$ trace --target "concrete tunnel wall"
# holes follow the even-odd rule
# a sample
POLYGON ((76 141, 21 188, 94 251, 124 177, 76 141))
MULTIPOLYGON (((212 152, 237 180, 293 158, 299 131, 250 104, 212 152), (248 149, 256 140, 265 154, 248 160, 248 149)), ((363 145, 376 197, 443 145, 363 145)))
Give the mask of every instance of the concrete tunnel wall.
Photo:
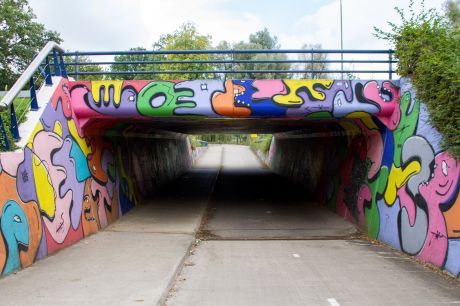
MULTIPOLYGON (((192 151, 189 140, 185 135, 176 133, 136 133, 129 124, 104 124, 104 129, 96 124, 92 129, 81 130, 73 112, 69 90, 69 81, 62 79, 42 115, 25 148, 14 152, 0 153, 0 270, 3 275, 7 275, 63 248, 105 227, 127 212, 153 190, 173 179, 187 169, 199 154, 192 151)), ((43 105, 48 101, 40 101, 43 105)))
POLYGON ((299 136, 299 133, 287 133, 275 135, 265 161, 274 171, 304 186, 305 190, 318 200, 348 220, 363 228, 370 236, 408 254, 446 270, 455 276, 460 278, 460 204, 459 189, 460 164, 441 147, 441 135, 429 124, 429 116, 425 104, 416 99, 416 95, 408 80, 402 79, 401 84, 401 98, 399 107, 388 122, 382 122, 376 118, 330 125, 328 129, 314 135, 299 136))

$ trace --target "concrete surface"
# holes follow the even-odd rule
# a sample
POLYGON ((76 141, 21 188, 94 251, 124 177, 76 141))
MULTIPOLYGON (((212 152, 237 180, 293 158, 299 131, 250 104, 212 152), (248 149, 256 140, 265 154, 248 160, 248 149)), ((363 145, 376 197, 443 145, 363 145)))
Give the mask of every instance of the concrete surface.
POLYGON ((276 241, 205 241, 195 248, 194 254, 187 259, 184 267, 165 305, 170 306, 221 306, 288 305, 292 306, 321 305, 439 305, 460 303, 460 282, 450 281, 441 276, 388 248, 376 246, 362 241, 330 240, 324 241, 315 240, 305 241, 292 240, 288 241, 276 241))
POLYGON ((206 238, 211 239, 321 239, 342 238, 356 232, 355 226, 323 207, 307 201, 308 197, 303 188, 275 174, 266 168, 247 146, 225 145, 223 149, 223 158, 222 169, 219 174, 209 206, 206 218, 206 222, 203 228, 206 238))

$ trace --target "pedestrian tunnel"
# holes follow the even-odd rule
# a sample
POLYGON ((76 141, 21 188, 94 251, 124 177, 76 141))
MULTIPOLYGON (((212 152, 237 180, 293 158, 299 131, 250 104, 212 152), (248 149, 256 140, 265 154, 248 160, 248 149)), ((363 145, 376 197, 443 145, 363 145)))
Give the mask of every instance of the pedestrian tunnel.
MULTIPOLYGON (((294 233, 298 239, 305 238, 301 221, 305 200, 328 209, 361 228, 373 239, 378 239, 397 249, 448 270, 455 275, 459 274, 460 231, 459 172, 458 162, 441 147, 441 137, 431 126, 425 105, 418 100, 408 80, 202 80, 180 81, 122 80, 70 81, 61 77, 43 101, 35 122, 27 123, 31 128, 19 151, 0 153, 0 195, 2 240, 0 244, 0 264, 3 274, 8 274, 104 228, 135 207, 141 205, 168 183, 179 177, 183 180, 177 193, 185 192, 190 179, 182 176, 194 163, 199 164, 204 155, 214 153, 221 158, 215 187, 218 191, 211 200, 216 211, 205 233, 223 238, 283 238, 294 233), (192 144, 188 135, 234 133, 273 134, 269 150, 256 152, 266 168, 248 171, 231 169, 225 161, 243 165, 249 153, 242 146, 198 147, 192 144), (298 224, 290 227, 280 217, 278 229, 260 232, 250 226, 255 222, 267 223, 276 209, 280 216, 296 215, 298 224), (238 210, 249 217, 236 227, 224 229, 222 215, 237 214, 234 206, 228 206, 229 199, 247 210, 238 210), (293 202, 296 209, 286 212, 281 206, 272 207, 275 203, 293 202), (267 214, 263 219, 257 213, 261 211, 267 214), (279 176, 267 174, 268 168, 279 176)), ((193 170, 196 176, 203 175, 203 171, 193 170)))

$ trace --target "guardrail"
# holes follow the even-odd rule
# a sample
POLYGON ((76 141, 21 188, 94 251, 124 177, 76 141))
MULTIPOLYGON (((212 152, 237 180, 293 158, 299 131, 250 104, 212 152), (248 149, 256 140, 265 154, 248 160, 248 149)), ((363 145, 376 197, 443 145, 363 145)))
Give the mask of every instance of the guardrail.
POLYGON ((249 78, 266 73, 277 74, 281 73, 288 74, 322 74, 338 73, 343 79, 343 74, 387 74, 390 80, 396 71, 395 66, 396 62, 393 58, 394 50, 345 50, 297 49, 243 50, 231 49, 233 50, 143 50, 119 51, 71 52, 67 52, 63 55, 74 60, 66 61, 65 65, 74 69, 68 73, 77 79, 81 76, 93 75, 118 76, 152 75, 150 76, 171 74, 182 75, 186 74, 205 75, 212 75, 216 78, 225 78, 229 75, 242 75, 249 78), (284 58, 258 59, 243 59, 248 55, 268 55, 266 54, 284 55, 284 58), (282 69, 256 69, 259 64, 281 64, 289 67, 282 69), (343 55, 353 56, 372 55, 379 55, 381 59, 343 59, 343 55), (380 69, 358 69, 353 67, 343 68, 344 64, 378 67, 380 69), (82 66, 95 66, 108 67, 99 71, 83 71, 82 66), (113 58, 117 56, 127 56, 133 58, 140 57, 140 59, 120 61, 113 58), (204 65, 205 69, 190 69, 190 65, 204 65), (303 59, 290 59, 286 57, 294 55, 303 55, 303 59), (331 64, 341 64, 336 69, 324 69, 331 64), (124 65, 130 69, 123 70, 115 69, 119 65, 124 65), (112 57, 112 60, 96 60, 101 57, 112 57), (337 59, 327 59, 331 56, 341 56, 337 59), (84 61, 80 60, 82 56, 86 57, 84 61), (192 59, 198 56, 202 57, 199 59, 192 59))
MULTIPOLYGON (((41 82, 46 86, 52 86, 52 76, 60 76, 67 77, 66 70, 64 63, 63 56, 64 51, 56 42, 48 42, 43 48, 35 57, 30 65, 26 69, 11 88, 2 99, 0 102, 0 112, 9 109, 10 115, 10 129, 13 139, 16 141, 20 139, 18 124, 14 104, 13 102, 23 89, 29 84, 28 90, 30 91, 30 110, 34 111, 39 109, 36 92, 36 84, 41 82)), ((0 115, 0 135, 3 139, 3 143, 6 150, 10 150, 11 147, 8 136, 4 123, 0 115)))

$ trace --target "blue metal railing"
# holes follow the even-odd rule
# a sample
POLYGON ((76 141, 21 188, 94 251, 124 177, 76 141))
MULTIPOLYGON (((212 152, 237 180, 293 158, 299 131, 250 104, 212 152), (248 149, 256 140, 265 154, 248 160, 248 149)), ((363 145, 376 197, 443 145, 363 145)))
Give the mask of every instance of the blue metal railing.
MULTIPOLYGON (((9 110, 9 130, 14 141, 18 141, 20 137, 18 124, 26 113, 21 114, 21 117, 17 118, 14 101, 21 91, 26 87, 30 92, 30 99, 25 103, 28 103, 31 111, 35 111, 39 109, 36 91, 36 85, 42 83, 46 86, 52 86, 52 76, 60 76, 67 77, 63 56, 64 50, 54 42, 48 42, 45 46, 35 57, 32 62, 2 99, 0 103, 0 111, 9 110), (50 62, 50 56, 52 60, 52 65, 50 62)), ((0 115, 0 141, 6 151, 10 150, 11 146, 5 125, 0 115)))
POLYGON ((153 50, 111 51, 67 52, 63 55, 73 60, 66 61, 64 65, 74 67, 73 71, 68 73, 77 79, 81 76, 94 75, 139 75, 144 74, 148 75, 177 74, 206 74, 221 75, 225 77, 229 74, 244 74, 248 75, 268 73, 299 74, 321 73, 326 74, 335 73, 346 74, 387 74, 390 80, 396 71, 395 66, 397 62, 393 60, 393 50, 341 50, 301 49, 241 50, 234 49, 230 50, 153 50), (314 64, 321 64, 327 66, 333 64, 355 64, 371 66, 370 69, 358 69, 353 67, 345 69, 318 69, 314 64), (237 57, 246 54, 254 55, 263 54, 282 54, 285 58, 275 59, 242 59, 237 57), (369 55, 383 57, 379 59, 328 59, 327 56, 344 54, 358 56, 369 55), (98 57, 133 56, 142 56, 146 57, 141 59, 119 61, 113 60, 97 60, 98 57), (259 64, 282 64, 289 66, 284 69, 256 69, 259 64), (286 56, 295 54, 309 54, 311 59, 290 59, 286 56), (109 67, 100 71, 85 71, 81 66, 95 66, 109 67), (207 65, 205 69, 190 69, 190 67, 182 67, 187 64, 207 65), (132 65, 129 70, 120 71, 112 68, 121 65, 132 65), (173 55, 183 55, 185 59, 181 60, 167 58, 173 55), (207 59, 189 59, 196 55, 206 55, 207 59), (314 59, 314 55, 322 55, 323 60, 314 59), (80 61, 82 56, 91 60, 80 61), (300 64, 305 66, 300 68, 292 64, 300 64), (252 64, 251 70, 247 68, 246 64, 252 64))

